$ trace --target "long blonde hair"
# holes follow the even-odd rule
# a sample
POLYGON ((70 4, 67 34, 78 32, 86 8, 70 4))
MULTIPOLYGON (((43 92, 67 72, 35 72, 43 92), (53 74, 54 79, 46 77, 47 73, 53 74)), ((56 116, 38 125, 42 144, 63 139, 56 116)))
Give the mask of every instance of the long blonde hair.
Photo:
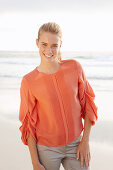
MULTIPOLYGON (((62 39, 62 31, 59 25, 54 22, 47 22, 49 23, 45 23, 39 28, 38 35, 38 40, 39 40, 41 33, 46 32, 50 32, 58 35, 61 41, 62 39)), ((61 52, 59 49, 58 55, 59 56, 55 59, 58 60, 59 64, 60 63, 62 59, 61 56, 61 52)))

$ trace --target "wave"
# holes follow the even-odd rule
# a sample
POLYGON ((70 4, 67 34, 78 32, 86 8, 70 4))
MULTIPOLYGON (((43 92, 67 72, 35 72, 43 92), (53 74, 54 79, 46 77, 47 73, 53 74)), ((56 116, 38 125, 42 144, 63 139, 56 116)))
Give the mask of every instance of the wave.
MULTIPOLYGON (((0 65, 6 65, 4 64, 13 65, 23 65, 21 66, 25 65, 27 66, 28 65, 36 65, 36 62, 38 65, 39 61, 37 60, 35 60, 31 59, 33 60, 19 61, 0 61, 0 65)), ((89 62, 91 63, 86 62, 88 63, 82 62, 80 62, 83 67, 89 67, 94 68, 92 67, 98 68, 109 67, 110 69, 110 66, 112 70, 113 67, 113 62, 100 63, 98 62, 93 63, 89 62)))
POLYGON ((113 80, 113 77, 112 76, 106 77, 97 76, 96 78, 96 76, 92 77, 87 76, 87 79, 96 80, 113 80))
MULTIPOLYGON (((90 80, 113 80, 113 77, 112 76, 106 77, 96 76, 90 77, 92 76, 87 76, 87 79, 90 80)), ((3 77, 6 78, 23 78, 21 77, 25 74, 22 73, 22 75, 12 74, 14 75, 8 74, 0 74, 0 77, 3 78, 3 77)))
POLYGON ((31 61, 19 62, 21 61, 17 62, 11 61, 7 61, 1 62, 0 60, 0 64, 13 64, 22 65, 26 65, 24 64, 29 65, 36 64, 36 62, 32 62, 31 64, 31 61))

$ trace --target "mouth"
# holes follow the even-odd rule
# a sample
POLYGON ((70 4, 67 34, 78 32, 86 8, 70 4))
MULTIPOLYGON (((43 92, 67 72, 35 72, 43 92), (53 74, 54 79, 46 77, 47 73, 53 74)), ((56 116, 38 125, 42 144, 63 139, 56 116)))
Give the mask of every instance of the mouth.
POLYGON ((54 55, 49 56, 44 54, 45 57, 48 58, 52 58, 53 56, 54 55))

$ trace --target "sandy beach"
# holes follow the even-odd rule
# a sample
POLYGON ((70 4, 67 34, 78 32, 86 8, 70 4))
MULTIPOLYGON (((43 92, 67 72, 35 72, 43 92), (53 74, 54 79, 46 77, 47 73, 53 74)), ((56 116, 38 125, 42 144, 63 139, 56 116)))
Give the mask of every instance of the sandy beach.
MULTIPOLYGON (((23 144, 20 139, 21 135, 18 129, 20 125, 20 122, 15 122, 3 119, 0 119, 0 129, 1 133, 0 148, 0 170, 31 170, 33 169, 32 165, 29 151, 28 146, 23 145, 23 144)), ((101 132, 101 129, 99 133, 98 130, 99 126, 103 123, 102 122, 98 122, 95 126, 95 128, 92 128, 91 138, 90 142, 91 158, 90 164, 91 170, 111 170, 111 169, 113 166, 113 148, 112 144, 109 143, 109 144, 102 142, 98 142, 92 141, 94 137, 97 139, 101 132), (95 132, 98 133, 96 137, 95 135, 95 132)), ((107 129, 110 130, 112 125, 109 122, 107 128, 107 129)), ((60 170, 63 170, 62 164, 60 170)), ((103 134, 105 131, 105 127, 103 130, 103 134)), ((112 134, 111 137, 113 137, 112 134)))

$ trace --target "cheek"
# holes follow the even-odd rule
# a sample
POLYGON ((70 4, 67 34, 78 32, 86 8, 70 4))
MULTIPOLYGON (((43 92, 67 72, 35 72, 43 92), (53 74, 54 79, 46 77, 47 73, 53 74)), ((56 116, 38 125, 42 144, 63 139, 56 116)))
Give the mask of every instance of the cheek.
POLYGON ((39 51, 42 52, 45 50, 43 47, 40 47, 39 51))
POLYGON ((58 53, 59 52, 59 48, 57 48, 53 50, 53 52, 58 53))

